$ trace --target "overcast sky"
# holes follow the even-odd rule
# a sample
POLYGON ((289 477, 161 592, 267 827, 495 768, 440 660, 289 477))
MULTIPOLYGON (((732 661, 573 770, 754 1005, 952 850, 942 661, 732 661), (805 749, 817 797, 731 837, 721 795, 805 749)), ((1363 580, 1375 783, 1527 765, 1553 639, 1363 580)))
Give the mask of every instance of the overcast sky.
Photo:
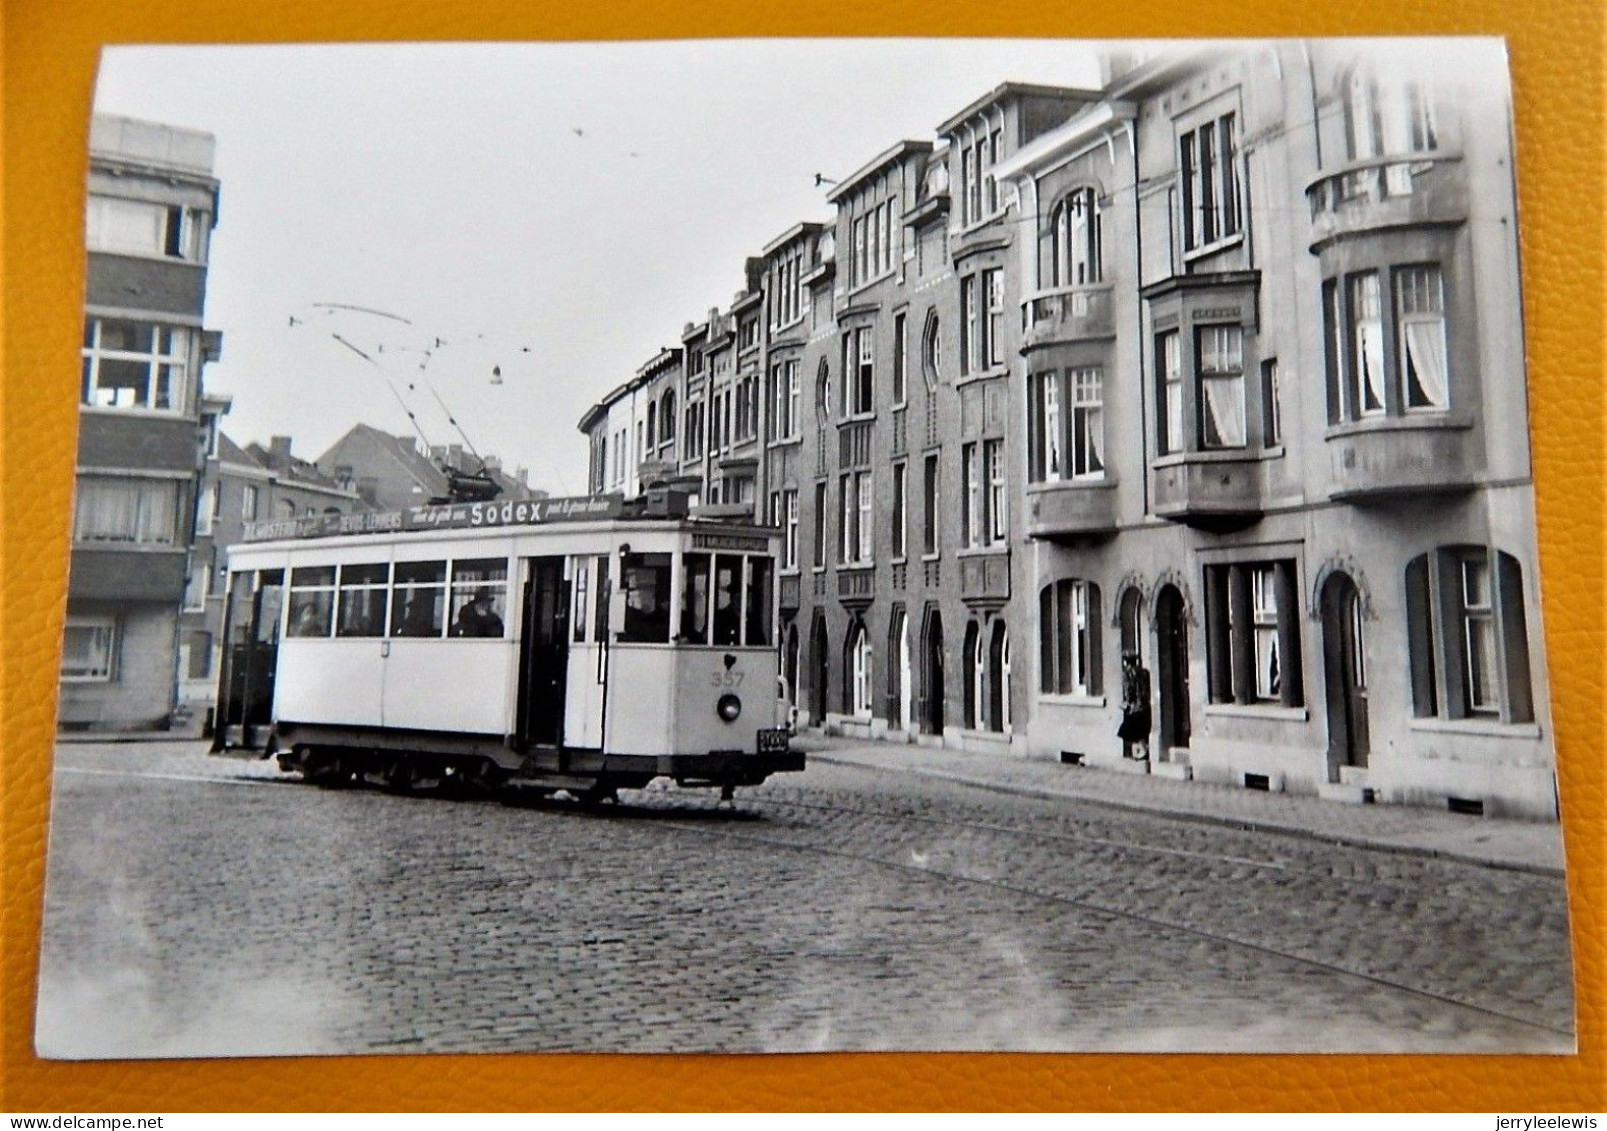
POLYGON ((531 484, 560 494, 585 492, 585 444, 576 427, 583 411, 741 287, 744 260, 798 221, 832 218, 816 173, 840 178, 902 138, 931 140, 938 123, 1005 80, 1088 87, 1099 77, 1095 50, 1078 41, 776 40, 577 44, 114 47, 102 59, 96 110, 205 130, 216 136, 216 174, 223 186, 208 283, 206 326, 224 332, 223 359, 205 370, 206 388, 234 396, 224 429, 239 443, 291 434, 297 453, 314 459, 358 420, 398 433, 413 431, 388 377, 433 444, 459 440, 434 396, 438 393, 476 448, 530 469, 531 484), (322 302, 365 307, 410 320, 317 307, 322 302), (334 339, 337 333, 370 354, 372 365, 334 339), (434 347, 420 383, 421 347, 434 347))

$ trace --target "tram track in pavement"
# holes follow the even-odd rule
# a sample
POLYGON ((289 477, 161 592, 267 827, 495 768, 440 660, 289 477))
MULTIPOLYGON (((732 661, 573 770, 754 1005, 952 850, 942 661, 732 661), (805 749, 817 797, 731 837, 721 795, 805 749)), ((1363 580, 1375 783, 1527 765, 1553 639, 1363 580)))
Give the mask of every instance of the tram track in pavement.
MULTIPOLYGON (((571 802, 546 801, 532 807, 553 813, 627 819, 676 834, 694 834, 876 867, 927 880, 971 885, 1243 950, 1556 1037, 1573 1038, 1573 1030, 1422 982, 1323 957, 1310 947, 1273 941, 1279 929, 1316 927, 1295 921, 1303 912, 1284 906, 1285 923, 1254 922, 1262 937, 1212 924, 1211 891, 1199 896, 1200 917, 1169 914, 1154 905, 1177 893, 1164 887, 1173 877, 1127 866, 1133 856, 1159 861, 1162 868, 1200 867, 1208 873, 1195 886, 1230 883, 1244 890, 1254 877, 1324 886, 1323 898, 1363 900, 1381 888, 1409 898, 1444 898, 1443 893, 1424 888, 1446 874, 1497 879, 1464 862, 1394 857, 1351 847, 1346 853, 1409 872, 1415 879, 1354 875, 1305 865, 1296 857, 1328 847, 1322 841, 1294 842, 1271 857, 1160 844, 1058 828, 1028 827, 964 814, 940 815, 912 811, 891 796, 882 804, 857 805, 808 799, 789 787, 773 785, 745 794, 736 809, 710 806, 705 795, 670 791, 628 791, 624 804, 580 807, 571 802), (1009 865, 1035 845, 1041 850, 1065 846, 1096 850, 1083 857, 1058 856, 1058 863, 1096 866, 1076 873, 1057 872, 1072 887, 1104 886, 1144 905, 1124 907, 1087 891, 1053 890, 1055 884, 990 873, 986 868, 945 866, 938 848, 948 843, 943 833, 980 838, 973 850, 1009 865), (863 851, 852 844, 856 831, 871 827, 884 831, 890 821, 924 835, 890 837, 899 850, 863 851), (843 818, 855 824, 845 830, 818 823, 818 818, 843 818), (934 850, 922 853, 909 848, 912 841, 934 850), (821 843, 821 838, 835 835, 837 843, 821 843)), ((288 779, 218 777, 145 771, 58 767, 58 772, 207 784, 290 784, 288 779)), ((1189 824, 1171 829, 1178 835, 1204 841, 1214 833, 1249 842, 1256 834, 1230 826, 1210 827, 1189 824)), ((1117 827, 1120 815, 1059 814, 1062 819, 1117 827)), ((1174 824, 1161 815, 1144 815, 1144 825, 1158 829, 1174 824)), ((1426 950, 1439 940, 1424 938, 1426 950)))
MULTIPOLYGON (((1382 989, 1556 1037, 1575 1039, 1574 1030, 1393 977, 1359 969, 1288 948, 1156 914, 1119 907, 1098 900, 1047 890, 1042 886, 933 866, 930 859, 906 861, 848 848, 762 835, 750 824, 737 829, 704 822, 665 821, 661 826, 675 832, 725 839, 900 872, 927 881, 938 880, 982 887, 1008 895, 1053 903, 1081 912, 1137 924, 1145 928, 1174 932, 1209 943, 1236 947, 1259 955, 1360 982, 1382 989)), ((1051 840, 1095 841, 1128 849, 1133 846, 1103 838, 1074 837, 1063 834, 1038 834, 982 822, 957 822, 857 808, 749 796, 746 807, 770 806, 845 813, 883 820, 892 819, 1051 840)), ((1235 861, 1239 859, 1183 850, 1166 850, 1170 856, 1235 861)), ((1243 865, 1277 868, 1275 863, 1243 859, 1243 865)), ((1306 878, 1333 879, 1311 871, 1306 878)))

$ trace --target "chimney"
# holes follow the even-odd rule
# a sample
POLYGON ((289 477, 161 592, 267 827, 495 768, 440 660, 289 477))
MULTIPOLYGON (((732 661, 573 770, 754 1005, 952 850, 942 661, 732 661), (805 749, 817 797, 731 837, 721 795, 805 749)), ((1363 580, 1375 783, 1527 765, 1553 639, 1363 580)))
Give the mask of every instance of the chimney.
POLYGON ((429 450, 429 457, 432 462, 438 465, 446 461, 447 455, 447 450, 445 445, 432 445, 429 450))
POLYGON ((448 461, 451 467, 458 470, 462 470, 464 465, 462 445, 454 443, 448 447, 448 461))
POLYGON ((276 467, 282 464, 288 464, 291 458, 292 438, 287 436, 275 435, 270 438, 270 457, 272 465, 276 467))
POLYGON ((493 455, 487 455, 484 459, 485 468, 489 471, 497 471, 501 469, 502 463, 500 457, 493 455))

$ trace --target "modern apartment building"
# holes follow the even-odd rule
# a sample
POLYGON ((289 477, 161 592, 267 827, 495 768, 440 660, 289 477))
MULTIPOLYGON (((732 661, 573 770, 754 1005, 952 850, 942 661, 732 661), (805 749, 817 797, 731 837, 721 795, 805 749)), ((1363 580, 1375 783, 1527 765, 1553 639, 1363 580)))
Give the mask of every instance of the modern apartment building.
POLYGON ((81 410, 67 616, 60 679, 59 724, 70 729, 148 729, 168 726, 177 701, 180 614, 189 572, 197 487, 208 441, 203 419, 202 366, 219 355, 221 335, 203 328, 208 254, 220 187, 212 174, 214 139, 207 133, 99 114, 91 124, 89 179, 86 211, 87 287, 81 373, 81 410))

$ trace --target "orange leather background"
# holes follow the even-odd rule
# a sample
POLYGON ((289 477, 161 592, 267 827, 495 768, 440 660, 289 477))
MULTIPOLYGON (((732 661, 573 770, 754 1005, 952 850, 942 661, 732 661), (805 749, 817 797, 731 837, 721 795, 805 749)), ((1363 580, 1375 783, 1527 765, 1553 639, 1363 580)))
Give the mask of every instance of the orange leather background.
MULTIPOLYGON (((546 9, 519 0, 3 0, 4 385, 0 385, 0 522, 4 553, 0 584, 0 855, 3 859, 3 928, 0 932, 1 1109, 12 1111, 840 1108, 1035 1109, 1412 1109, 1524 1111, 1607 1109, 1604 1063, 1604 897, 1603 632, 1603 24, 1600 0, 1573 0, 1519 7, 1502 0, 1290 0, 1128 5, 824 0, 764 13, 749 0, 619 0, 546 9), (1545 614, 1559 754, 1579 992, 1579 1056, 1570 1058, 963 1055, 863 1055, 683 1057, 467 1056, 66 1064, 35 1061, 31 1041, 49 792, 55 673, 64 610, 83 274, 81 244, 86 128, 99 45, 120 42, 588 38, 772 35, 994 35, 1139 36, 1401 34, 1432 32, 1507 35, 1515 71, 1522 228, 1545 614)), ((1515 962, 1526 940, 1510 939, 1515 962)))

